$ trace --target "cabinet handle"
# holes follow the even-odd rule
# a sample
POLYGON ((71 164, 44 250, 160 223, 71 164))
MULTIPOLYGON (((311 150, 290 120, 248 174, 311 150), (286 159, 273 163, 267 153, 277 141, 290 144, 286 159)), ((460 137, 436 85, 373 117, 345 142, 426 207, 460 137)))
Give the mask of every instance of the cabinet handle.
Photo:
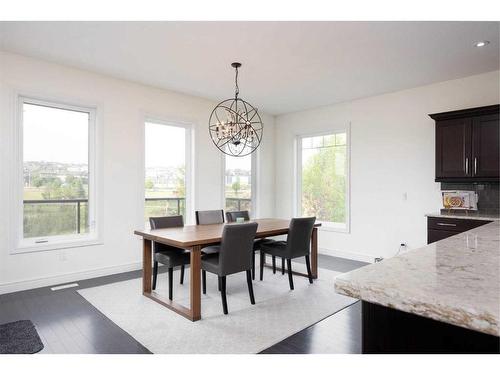
POLYGON ((474 175, 478 174, 477 173, 477 157, 475 157, 474 160, 474 175))
POLYGON ((454 227, 458 226, 456 224, 448 223, 437 223, 437 225, 442 226, 450 226, 454 227))
POLYGON ((469 162, 468 156, 465 160, 465 174, 468 175, 468 168, 469 170, 468 166, 469 162))

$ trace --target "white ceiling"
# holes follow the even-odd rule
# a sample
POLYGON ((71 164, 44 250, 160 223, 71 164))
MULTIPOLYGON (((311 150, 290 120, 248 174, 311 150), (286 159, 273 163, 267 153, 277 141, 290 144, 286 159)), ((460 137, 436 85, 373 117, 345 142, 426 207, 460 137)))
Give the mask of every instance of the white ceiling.
POLYGON ((281 114, 466 76, 499 69, 499 23, 495 22, 0 22, 0 48, 6 50, 167 89, 216 100, 221 100, 232 96, 234 91, 234 77, 230 63, 237 60, 243 63, 240 73, 240 96, 269 114, 281 114), (483 48, 473 47, 473 41, 490 40, 490 44, 483 48))

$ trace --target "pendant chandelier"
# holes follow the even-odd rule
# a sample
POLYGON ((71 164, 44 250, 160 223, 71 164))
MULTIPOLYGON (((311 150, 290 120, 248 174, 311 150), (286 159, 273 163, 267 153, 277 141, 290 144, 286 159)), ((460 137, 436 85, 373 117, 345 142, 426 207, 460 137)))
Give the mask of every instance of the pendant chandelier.
POLYGON ((243 99, 239 98, 238 75, 238 69, 241 67, 241 63, 235 62, 230 65, 235 69, 235 94, 234 98, 224 100, 217 105, 213 110, 210 116, 209 123, 209 131, 211 139, 217 148, 225 154, 232 156, 240 157, 248 155, 257 149, 261 142, 263 131, 263 124, 257 109, 243 99))

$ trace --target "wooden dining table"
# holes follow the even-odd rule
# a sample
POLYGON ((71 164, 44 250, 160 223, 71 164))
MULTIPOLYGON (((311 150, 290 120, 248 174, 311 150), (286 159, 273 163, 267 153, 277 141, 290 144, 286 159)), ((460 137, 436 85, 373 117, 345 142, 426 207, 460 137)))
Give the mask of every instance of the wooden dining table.
MULTIPOLYGON (((143 295, 192 321, 201 320, 201 253, 203 247, 220 243, 224 226, 229 224, 212 224, 210 225, 188 225, 181 227, 158 229, 147 229, 134 231, 135 234, 143 238, 143 267, 142 290, 143 295), (177 248, 186 250, 190 252, 190 306, 186 307, 157 293, 152 290, 152 281, 153 241, 169 245, 177 248)), ((256 238, 261 238, 288 234, 290 220, 282 219, 267 218, 251 220, 258 224, 256 238)), ((318 269, 317 230, 321 223, 316 223, 313 229, 311 239, 311 269, 313 278, 317 278, 318 269)), ((294 274, 307 277, 306 273, 294 272, 294 274)))

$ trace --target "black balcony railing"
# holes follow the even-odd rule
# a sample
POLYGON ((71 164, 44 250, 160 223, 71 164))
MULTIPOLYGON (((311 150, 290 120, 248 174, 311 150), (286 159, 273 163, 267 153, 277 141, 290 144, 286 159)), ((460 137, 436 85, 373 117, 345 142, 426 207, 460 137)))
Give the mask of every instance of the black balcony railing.
POLYGON ((183 197, 176 198, 172 197, 156 197, 154 198, 145 198, 145 222, 148 222, 149 217, 158 216, 185 215, 185 198, 183 197))
MULTIPOLYGON (((88 218, 88 199, 58 199, 36 200, 24 200, 24 215, 23 219, 24 225, 24 237, 37 237, 41 236, 82 233, 88 232, 89 225, 88 218)), ((152 216, 185 215, 185 197, 176 198, 170 197, 156 197, 154 198, 145 198, 145 221, 152 216)), ((226 198, 226 211, 232 211, 251 210, 251 199, 247 198, 226 198)))
POLYGON ((55 199, 33 200, 23 200, 23 206, 24 216, 23 220, 24 224, 24 237, 31 237, 77 233, 86 232, 88 229, 88 199, 84 198, 80 199, 55 199))
POLYGON ((226 210, 229 211, 237 211, 246 210, 251 211, 251 199, 249 198, 230 198, 226 197, 226 210))

